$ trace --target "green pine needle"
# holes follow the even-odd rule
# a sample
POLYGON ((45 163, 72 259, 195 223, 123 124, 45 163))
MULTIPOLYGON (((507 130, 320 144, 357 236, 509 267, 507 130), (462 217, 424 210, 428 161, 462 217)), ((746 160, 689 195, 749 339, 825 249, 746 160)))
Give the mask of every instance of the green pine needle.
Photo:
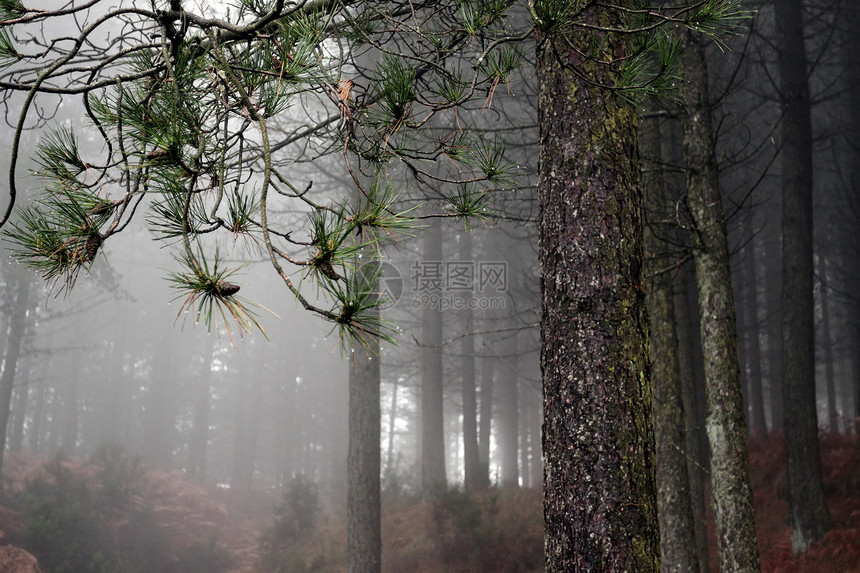
POLYGON ((258 319, 258 315, 251 307, 262 307, 253 301, 237 296, 238 286, 230 282, 230 278, 242 268, 228 270, 221 267, 221 259, 217 248, 211 261, 204 255, 202 247, 198 244, 196 256, 188 250, 174 257, 183 267, 182 271, 170 272, 167 278, 172 288, 180 292, 173 300, 183 299, 175 320, 189 312, 193 312, 195 324, 203 320, 210 332, 213 327, 218 328, 220 319, 234 344, 231 322, 236 324, 240 336, 245 332, 249 333, 256 329, 266 336, 265 331, 258 319))
POLYGON ((391 303, 378 288, 380 270, 377 265, 365 265, 360 272, 354 272, 334 286, 329 292, 335 300, 335 308, 332 313, 338 318, 332 320, 336 323, 341 340, 350 339, 362 346, 368 347, 373 336, 391 344, 396 344, 395 336, 398 330, 390 321, 381 318, 380 309, 391 303))
POLYGON ((0 22, 3 22, 20 18, 26 14, 28 10, 26 9, 21 0, 0 0, 0 22))
POLYGON ((479 190, 473 186, 465 185, 461 185, 456 192, 446 196, 446 202, 449 210, 454 214, 457 219, 464 221, 467 229, 473 226, 476 221, 485 222, 496 214, 489 207, 489 194, 487 190, 479 190))

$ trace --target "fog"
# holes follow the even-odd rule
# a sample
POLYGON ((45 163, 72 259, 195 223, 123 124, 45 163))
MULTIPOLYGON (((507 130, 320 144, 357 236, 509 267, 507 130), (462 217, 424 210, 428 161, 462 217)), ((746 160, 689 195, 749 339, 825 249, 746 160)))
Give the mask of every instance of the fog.
MULTIPOLYGON (((301 51, 259 54, 260 94, 268 84, 306 83, 264 121, 230 90, 213 65, 188 84, 198 98, 223 87, 223 117, 201 111, 200 148, 215 157, 206 168, 191 168, 190 142, 167 149, 158 130, 118 136, 137 151, 106 145, 90 116, 78 94, 38 93, 20 136, 14 225, 47 194, 59 193, 42 153, 58 127, 75 139, 82 168, 76 181, 117 210, 137 194, 121 233, 96 228, 95 254, 73 273, 47 277, 33 268, 7 224, 0 265, 0 345, 3 398, 8 400, 0 505, 0 532, 37 556, 45 571, 342 571, 347 558, 350 443, 367 428, 350 428, 350 387, 361 363, 379 361, 379 454, 386 571, 497 570, 489 554, 498 555, 499 571, 540 571, 543 565, 542 432, 545 392, 541 369, 541 289, 554 278, 541 275, 536 55, 524 6, 515 5, 506 42, 522 44, 518 70, 474 80, 471 96, 450 107, 413 92, 401 111, 383 96, 387 61, 374 49, 349 51, 334 32, 310 49, 321 76, 283 71, 301 51), (217 276, 214 307, 176 276, 217 255, 217 263, 235 273, 217 276), (375 280, 369 319, 350 321, 339 298, 364 271, 375 280), (402 219, 368 240, 357 206, 384 203, 376 218, 402 219), (248 198, 251 224, 232 221, 238 197, 248 198), (262 225, 257 206, 267 185, 272 189, 262 225), (352 258, 329 258, 343 244, 352 258), (456 139, 464 132, 479 134, 471 141, 456 139)), ((785 523, 785 333, 793 331, 782 293, 793 255, 784 253, 783 201, 790 165, 783 156, 794 120, 778 84, 780 69, 774 6, 757 2, 758 11, 707 48, 708 113, 713 122, 736 317, 737 353, 759 531, 790 544, 785 523)), ((860 84, 853 5, 808 3, 806 24, 814 227, 810 388, 823 450, 825 481, 836 529, 856 527, 856 434, 860 411, 860 253, 858 249, 860 84)), ((686 166, 677 85, 661 93, 627 98, 637 114, 642 175, 660 174, 666 200, 636 222, 660 239, 645 255, 670 281, 678 375, 685 380, 686 456, 705 523, 706 485, 711 476, 706 371, 695 260, 701 253, 687 185, 699 166, 686 166), (643 144, 651 129, 660 132, 656 146, 643 144)), ((25 92, 47 57, 20 58, 0 69, 6 125, 3 149, 10 148, 25 92)), ((122 96, 153 97, 164 79, 151 71, 119 80, 100 105, 122 109, 122 96)), ((94 34, 83 63, 125 46, 118 39, 133 29, 131 16, 94 34)), ((155 20, 127 42, 151 42, 151 54, 167 53, 169 25, 155 20)), ((62 16, 38 29, 47 39, 83 27, 74 17, 62 16)), ((52 45, 15 31, 21 52, 52 45)), ((394 36, 379 44, 424 53, 394 36)), ((123 67, 121 59, 92 76, 107 79, 123 67)), ((485 48, 477 41, 462 52, 473 59, 485 48)), ((789 558, 787 550, 763 558, 770 565, 789 558)), ((91 83, 72 72, 53 81, 91 83)), ((246 2, 238 13, 249 19, 256 2, 246 2)), ((200 32, 193 49, 216 40, 200 32)), ((271 40, 257 31, 246 43, 271 40)), ((654 192, 643 182, 636 198, 654 192)), ((643 274, 642 297, 653 287, 643 274)), ((0 196, 11 195, 4 175, 0 196)))

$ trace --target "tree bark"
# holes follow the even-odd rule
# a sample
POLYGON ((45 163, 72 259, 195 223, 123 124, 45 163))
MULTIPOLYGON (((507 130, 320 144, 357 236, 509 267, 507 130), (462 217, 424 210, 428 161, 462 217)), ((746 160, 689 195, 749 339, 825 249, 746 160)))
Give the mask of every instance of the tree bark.
POLYGON ((760 569, 756 539, 746 440, 747 432, 741 391, 736 320, 729 263, 728 241, 715 156, 704 52, 699 37, 687 30, 683 44, 685 80, 681 86, 682 111, 680 119, 683 132, 683 151, 687 173, 687 200, 693 227, 694 260, 699 291, 699 312, 705 367, 707 399, 706 429, 711 447, 711 483, 721 572, 756 572, 760 569))
MULTIPOLYGON (((538 81, 539 165, 539 256, 541 267, 541 367, 544 397, 544 505, 546 570, 550 573, 580 571, 657 571, 659 567, 659 541, 654 480, 654 452, 648 348, 648 324, 642 284, 642 228, 635 109, 570 70, 577 69, 599 84, 613 84, 608 69, 583 57, 595 36, 570 30, 537 39, 536 77, 538 81)), ((630 35, 608 37, 607 58, 620 57, 629 47, 630 35)), ((604 7, 590 7, 594 23, 618 25, 604 7)), ((624 1, 621 6, 632 9, 634 2, 624 1)))
POLYGON ((367 336, 367 348, 356 348, 352 357, 349 374, 349 436, 347 470, 348 477, 347 494, 348 529, 348 545, 347 556, 349 573, 379 573, 381 569, 381 500, 380 471, 381 457, 380 442, 381 424, 379 338, 367 336))
POLYGON ((647 284, 646 301, 650 318, 650 349, 652 365, 654 429, 655 427, 657 500, 660 529, 661 569, 662 573, 695 571, 699 569, 687 465, 686 432, 678 359, 678 341, 676 336, 672 276, 665 268, 671 260, 661 255, 667 247, 661 238, 672 232, 663 221, 671 220, 674 202, 667 191, 666 183, 660 172, 662 161, 660 125, 658 120, 649 120, 640 131, 640 150, 643 156, 652 158, 643 171, 643 192, 645 199, 646 226, 644 238, 647 284))
POLYGON ((813 270, 812 132, 801 0, 782 0, 776 3, 776 20, 779 37, 779 56, 780 86, 783 110, 783 144, 781 149, 783 174, 783 232, 782 313, 784 422, 787 458, 787 476, 792 547, 795 554, 805 553, 810 543, 820 538, 830 527, 830 518, 823 493, 818 440, 818 424, 816 411, 813 270))

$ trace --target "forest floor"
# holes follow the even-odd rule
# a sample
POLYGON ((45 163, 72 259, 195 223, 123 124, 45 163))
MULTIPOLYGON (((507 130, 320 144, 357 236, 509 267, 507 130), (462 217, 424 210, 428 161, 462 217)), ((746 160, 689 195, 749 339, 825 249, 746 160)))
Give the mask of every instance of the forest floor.
MULTIPOLYGON (((0 543, 21 546, 37 556, 44 571, 106 572, 151 571, 183 573, 343 572, 345 568, 346 523, 342 517, 314 508, 314 502, 303 496, 282 499, 272 491, 240 495, 225 488, 205 488, 188 482, 180 474, 145 472, 132 460, 110 450, 86 459, 45 460, 11 455, 7 460, 0 516, 0 543)), ((513 488, 474 496, 452 489, 433 506, 407 495, 387 496, 383 508, 383 570, 387 573, 524 573, 542 571, 542 516, 540 491, 513 488)), ((834 527, 802 557, 792 555, 788 528, 783 441, 779 438, 753 439, 749 446, 759 544, 764 573, 860 573, 860 443, 855 436, 822 434, 821 443, 825 488, 834 527)), ((711 571, 716 571, 716 551, 712 534, 711 571)))

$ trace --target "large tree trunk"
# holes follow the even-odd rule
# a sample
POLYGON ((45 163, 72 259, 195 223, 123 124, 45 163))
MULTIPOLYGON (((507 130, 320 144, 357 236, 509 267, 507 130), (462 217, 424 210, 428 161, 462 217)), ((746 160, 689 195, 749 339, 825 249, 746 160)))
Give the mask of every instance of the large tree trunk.
POLYGON ((776 3, 776 19, 779 37, 779 57, 780 83, 783 111, 783 145, 781 150, 783 171, 783 234, 782 310, 784 423, 788 464, 787 476, 792 547, 796 554, 805 553, 810 543, 820 538, 830 527, 830 519, 823 492, 818 441, 818 425, 816 409, 813 274, 812 134, 801 0, 782 0, 776 3))
POLYGON ((688 30, 683 46, 685 79, 681 88, 683 111, 680 118, 683 132, 683 150, 687 173, 687 197, 692 221, 694 258, 699 294, 699 310, 707 390, 707 407, 706 426, 711 448, 711 480, 721 572, 751 572, 759 570, 746 441, 746 426, 741 389, 737 345, 737 331, 731 279, 726 226, 715 156, 704 51, 699 38, 688 30))
MULTIPOLYGON (((422 323, 421 374, 422 378, 421 393, 421 426, 422 446, 421 480, 422 490, 425 495, 433 495, 446 486, 444 446, 443 378, 442 333, 442 315, 440 305, 431 302, 423 308, 422 323)), ((442 263, 442 242, 441 223, 436 218, 425 232, 424 239, 424 264, 442 263)), ((440 292, 428 292, 431 299, 440 292)))
MULTIPOLYGON (((550 573, 578 571, 657 571, 659 567, 659 541, 654 480, 654 453, 648 347, 648 323, 642 283, 642 228, 635 109, 570 70, 577 67, 598 84, 612 84, 613 78, 602 65, 582 58, 594 36, 569 30, 537 40, 536 76, 538 81, 540 245, 542 318, 541 325, 541 366, 544 396, 544 505, 546 570, 550 573)), ((612 60, 626 53, 630 36, 613 36, 606 47, 612 60)), ((603 7, 592 7, 594 22, 611 26, 617 24, 603 7)), ((621 6, 632 9, 634 2, 624 1, 621 6)))
POLYGON ((658 513, 660 526, 661 572, 693 572, 699 569, 687 465, 686 430, 679 374, 678 345, 675 327, 672 275, 666 268, 671 259, 662 255, 667 246, 661 238, 671 236, 673 229, 662 222, 673 219, 674 201, 667 191, 666 183, 659 171, 663 163, 659 121, 649 120, 640 132, 640 148, 643 156, 651 159, 643 171, 643 192, 645 199, 647 224, 644 237, 647 283, 647 303, 650 320, 653 393, 653 406, 657 467, 656 473, 658 513))

